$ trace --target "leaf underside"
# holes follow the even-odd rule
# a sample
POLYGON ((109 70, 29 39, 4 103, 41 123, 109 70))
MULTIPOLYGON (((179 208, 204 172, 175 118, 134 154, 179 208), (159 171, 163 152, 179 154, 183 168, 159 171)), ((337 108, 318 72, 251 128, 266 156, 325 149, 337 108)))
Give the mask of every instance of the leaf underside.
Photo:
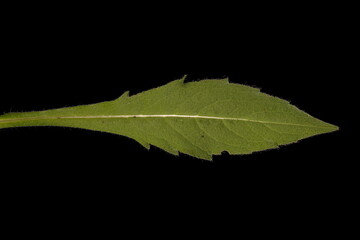
POLYGON ((293 143, 299 140, 316 135, 339 130, 336 126, 329 124, 315 118, 300 110, 286 101, 260 92, 259 89, 239 84, 229 83, 227 79, 204 80, 184 83, 184 78, 169 83, 163 86, 131 96, 126 92, 116 100, 94 104, 50 110, 24 113, 11 113, 0 116, 0 128, 35 126, 58 126, 80 128, 117 134, 132 138, 148 149, 153 145, 177 156, 181 152, 202 159, 211 160, 213 155, 219 155, 225 151, 231 154, 249 154, 253 152, 276 148, 281 145, 293 143))

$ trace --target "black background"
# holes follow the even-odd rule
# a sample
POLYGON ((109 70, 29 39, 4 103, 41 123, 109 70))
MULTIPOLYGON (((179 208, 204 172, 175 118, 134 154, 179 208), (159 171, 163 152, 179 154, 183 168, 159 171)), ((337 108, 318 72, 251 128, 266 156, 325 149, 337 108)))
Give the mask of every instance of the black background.
POLYGON ((204 161, 182 154, 178 158, 153 147, 148 151, 134 141, 125 137, 86 130, 48 127, 7 129, 0 130, 1 157, 0 164, 5 195, 25 212, 35 206, 42 211, 49 206, 49 217, 56 213, 78 214, 85 217, 109 211, 116 215, 130 208, 154 215, 159 214, 155 209, 168 210, 176 215, 190 205, 203 214, 232 211, 238 208, 244 211, 254 207, 275 216, 275 209, 289 210, 296 215, 307 214, 331 218, 343 211, 333 207, 339 196, 351 199, 350 185, 355 179, 352 170, 356 157, 352 156, 349 135, 352 116, 354 80, 350 73, 355 64, 351 61, 353 33, 349 25, 352 16, 343 17, 340 9, 306 8, 302 12, 292 8, 286 11, 272 12, 258 9, 248 13, 245 8, 239 12, 216 8, 212 10, 187 8, 182 12, 178 6, 159 13, 147 10, 146 5, 139 9, 115 8, 99 8, 95 6, 51 7, 43 11, 32 5, 35 10, 17 8, 3 19, 1 58, 0 113, 39 110, 99 102, 114 99, 128 89, 133 94, 166 84, 187 74, 190 81, 208 78, 229 77, 230 81, 261 88, 263 92, 285 99, 313 116, 340 127, 340 131, 310 138, 288 146, 244 156, 214 156, 214 162, 204 161))

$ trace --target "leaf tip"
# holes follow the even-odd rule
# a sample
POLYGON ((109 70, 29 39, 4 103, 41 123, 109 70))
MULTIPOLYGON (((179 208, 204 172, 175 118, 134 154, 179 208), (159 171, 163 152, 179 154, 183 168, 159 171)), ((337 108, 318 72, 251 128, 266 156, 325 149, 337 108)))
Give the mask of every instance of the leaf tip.
POLYGON ((329 133, 337 131, 338 131, 341 129, 337 126, 326 122, 320 121, 321 125, 318 126, 322 129, 322 133, 329 133))
POLYGON ((340 129, 340 127, 335 125, 333 125, 331 124, 329 128, 330 129, 330 133, 331 132, 339 131, 340 129))

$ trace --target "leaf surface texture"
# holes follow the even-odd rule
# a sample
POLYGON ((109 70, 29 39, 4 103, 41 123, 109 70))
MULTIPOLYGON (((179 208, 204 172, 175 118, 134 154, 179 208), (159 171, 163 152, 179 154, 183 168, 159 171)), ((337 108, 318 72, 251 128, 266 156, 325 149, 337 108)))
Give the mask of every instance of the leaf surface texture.
POLYGON ((180 152, 202 159, 211 160, 213 155, 219 155, 224 151, 234 154, 249 154, 253 152, 276 148, 281 145, 293 143, 299 140, 319 134, 335 131, 337 127, 317 119, 300 110, 285 100, 262 93, 259 89, 239 84, 229 83, 227 79, 204 80, 184 83, 184 78, 169 83, 163 86, 131 96, 126 92, 116 100, 94 104, 50 110, 24 113, 11 113, 0 116, 0 128, 35 126, 59 126, 80 128, 117 134, 133 138, 146 148, 152 145, 176 155, 180 152))

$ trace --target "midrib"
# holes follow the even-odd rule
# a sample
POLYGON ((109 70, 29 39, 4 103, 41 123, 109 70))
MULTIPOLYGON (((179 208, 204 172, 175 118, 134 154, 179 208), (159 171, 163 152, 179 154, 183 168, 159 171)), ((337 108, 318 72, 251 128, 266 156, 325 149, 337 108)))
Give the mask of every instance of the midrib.
POLYGON ((6 119, 0 120, 0 124, 3 123, 7 123, 27 121, 42 120, 49 120, 72 119, 101 119, 124 118, 182 118, 203 119, 224 120, 235 121, 239 121, 259 123, 268 124, 287 125, 292 126, 311 127, 322 128, 327 128, 318 126, 308 125, 292 123, 279 122, 267 121, 248 119, 243 118, 223 117, 210 116, 190 115, 162 114, 164 115, 145 115, 139 114, 141 115, 109 115, 87 116, 67 116, 45 117, 32 117, 20 118, 6 119))

